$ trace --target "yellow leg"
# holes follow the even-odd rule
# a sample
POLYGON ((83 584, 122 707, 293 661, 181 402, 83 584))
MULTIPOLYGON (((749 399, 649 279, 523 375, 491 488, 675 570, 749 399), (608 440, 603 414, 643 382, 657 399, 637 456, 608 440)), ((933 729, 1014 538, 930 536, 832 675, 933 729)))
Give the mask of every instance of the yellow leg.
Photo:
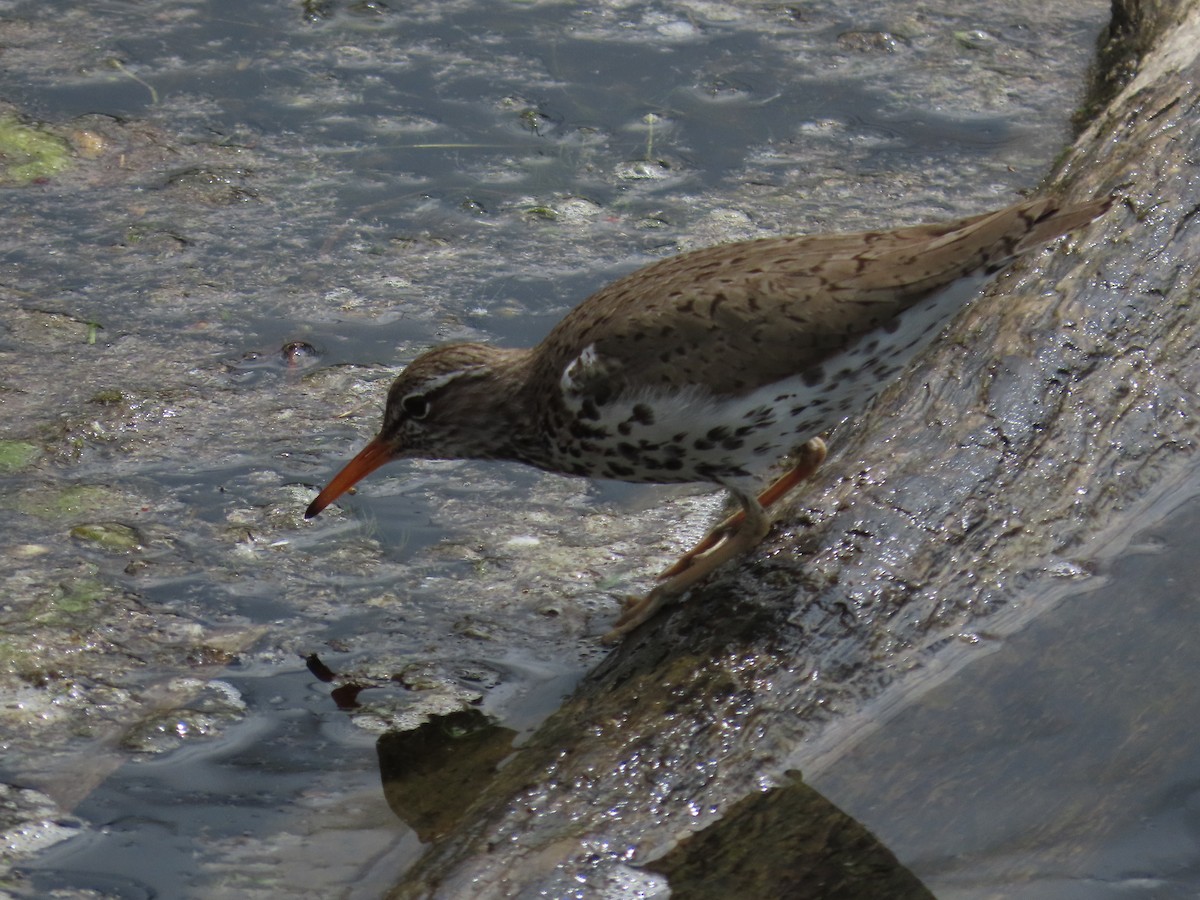
POLYGON ((815 472, 825 458, 826 448, 821 438, 813 438, 800 449, 798 463, 787 473, 773 483, 757 497, 734 492, 742 505, 742 510, 728 517, 677 562, 659 576, 661 582, 643 598, 630 604, 618 618, 613 629, 601 639, 606 644, 615 643, 654 615, 668 602, 680 596, 720 566, 753 548, 766 536, 770 527, 770 518, 766 510, 815 472))

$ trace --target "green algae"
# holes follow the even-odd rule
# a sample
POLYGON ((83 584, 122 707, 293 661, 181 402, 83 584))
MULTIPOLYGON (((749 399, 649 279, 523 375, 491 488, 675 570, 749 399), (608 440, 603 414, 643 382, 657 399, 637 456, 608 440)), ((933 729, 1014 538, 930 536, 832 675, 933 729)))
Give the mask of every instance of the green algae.
POLYGON ((69 144, 63 139, 45 129, 24 123, 14 116, 1 116, 0 121, 0 183, 26 184, 51 178, 66 170, 71 165, 71 152, 69 144))
POLYGON ((37 445, 26 441, 14 440, 0 440, 0 474, 5 474, 17 472, 27 469, 41 456, 42 452, 37 445))
POLYGON ((77 540, 95 545, 106 550, 125 552, 137 549, 142 545, 141 537, 136 529, 118 522, 96 522, 77 525, 70 529, 70 535, 77 540))
POLYGON ((97 485, 74 485, 59 489, 47 487, 34 491, 23 492, 14 499, 13 506, 19 511, 41 519, 56 520, 67 519, 86 514, 111 506, 119 500, 120 494, 107 486, 97 485))

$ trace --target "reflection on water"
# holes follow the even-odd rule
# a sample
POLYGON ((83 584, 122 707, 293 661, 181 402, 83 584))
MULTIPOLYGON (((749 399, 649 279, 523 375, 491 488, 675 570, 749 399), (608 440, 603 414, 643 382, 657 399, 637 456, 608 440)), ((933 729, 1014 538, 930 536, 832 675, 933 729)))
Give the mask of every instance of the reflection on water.
POLYGON ((824 900, 878 897, 890 900, 932 900, 933 895, 868 831, 796 777, 791 782, 748 797, 732 805, 720 821, 690 837, 661 858, 644 867, 667 876, 673 895, 696 900, 725 900, 732 897, 785 898, 792 900, 824 900))
POLYGON ((404 823, 415 830, 422 842, 434 841, 454 827, 491 780, 496 768, 512 751, 517 732, 494 723, 478 709, 467 709, 441 716, 435 716, 413 730, 388 732, 379 739, 377 747, 384 794, 390 807, 404 823))

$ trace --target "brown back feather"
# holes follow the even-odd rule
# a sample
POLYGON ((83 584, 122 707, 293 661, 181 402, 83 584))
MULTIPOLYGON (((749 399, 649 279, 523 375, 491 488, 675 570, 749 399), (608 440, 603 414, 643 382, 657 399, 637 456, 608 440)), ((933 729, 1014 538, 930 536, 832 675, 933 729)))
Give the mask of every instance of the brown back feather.
POLYGON ((686 253, 651 264, 600 289, 566 316, 540 346, 540 363, 558 373, 588 345, 594 345, 603 366, 640 384, 686 384, 700 380, 719 393, 737 393, 814 367, 865 332, 878 328, 913 303, 968 273, 994 270, 1013 256, 1090 222, 1110 207, 1109 199, 1067 207, 1054 198, 1044 196, 997 211, 958 220, 880 232, 778 237, 720 245, 686 253), (753 370, 734 364, 722 367, 721 359, 754 361, 753 370))

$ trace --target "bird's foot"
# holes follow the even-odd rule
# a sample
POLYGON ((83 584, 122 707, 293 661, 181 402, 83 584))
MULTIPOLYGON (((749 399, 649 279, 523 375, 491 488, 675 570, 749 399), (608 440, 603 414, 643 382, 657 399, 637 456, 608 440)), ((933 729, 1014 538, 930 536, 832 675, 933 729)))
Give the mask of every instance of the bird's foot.
POLYGON ((695 585, 725 563, 751 549, 763 539, 769 529, 769 520, 764 511, 755 502, 751 495, 743 498, 751 515, 731 516, 724 525, 729 525, 727 532, 712 547, 691 556, 688 564, 677 573, 662 579, 658 585, 642 598, 628 598, 624 609, 611 630, 601 639, 604 644, 614 644, 653 616, 667 603, 683 596, 695 585))
POLYGON ((656 576, 659 580, 669 579, 685 571, 692 566, 695 560, 714 550, 724 541, 734 535, 745 519, 745 513, 740 510, 728 517, 715 527, 692 548, 680 556, 678 560, 656 576))
POLYGON ((675 598, 673 594, 664 590, 661 584, 642 597, 629 596, 625 599, 623 611, 614 623, 614 627, 601 638, 602 644, 611 645, 620 642, 623 638, 657 613, 662 607, 675 598))

